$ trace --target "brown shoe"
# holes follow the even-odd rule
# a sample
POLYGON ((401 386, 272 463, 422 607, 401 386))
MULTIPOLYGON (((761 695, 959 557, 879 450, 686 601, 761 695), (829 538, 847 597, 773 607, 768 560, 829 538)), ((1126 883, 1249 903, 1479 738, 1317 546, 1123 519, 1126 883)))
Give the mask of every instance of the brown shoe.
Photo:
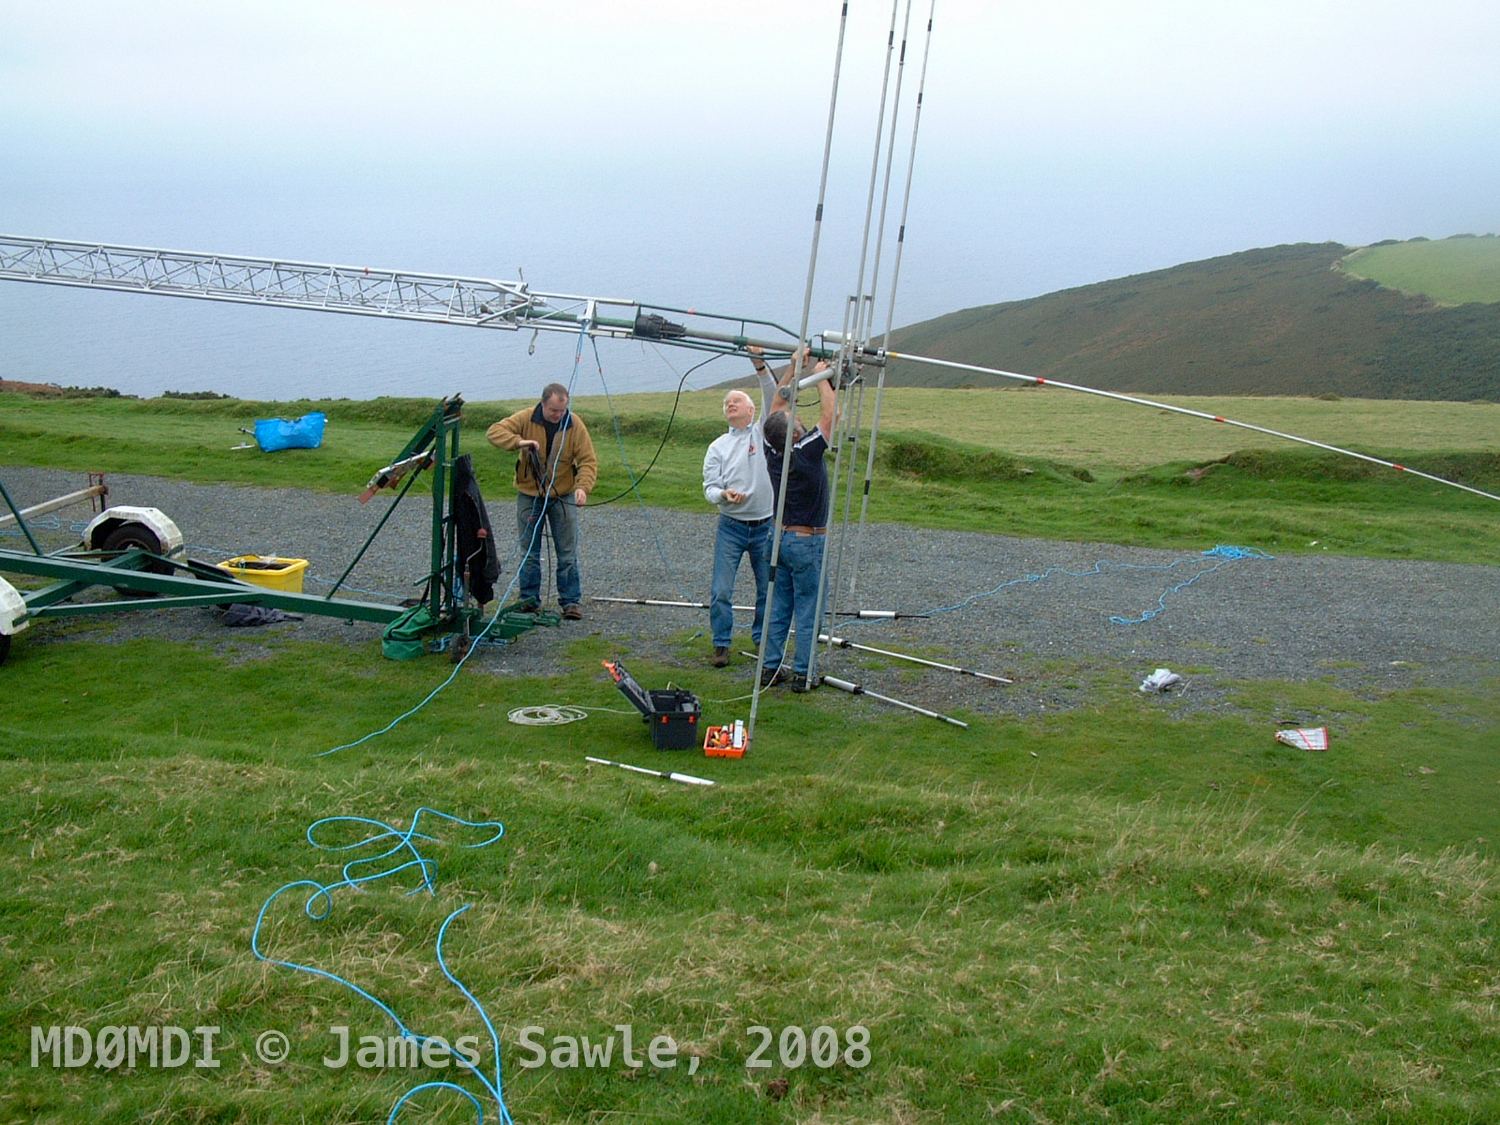
POLYGON ((561 611, 561 615, 564 619, 573 620, 581 620, 582 616, 581 606, 575 603, 563 606, 561 611))
POLYGON ((730 662, 729 648, 715 646, 713 650, 713 654, 710 660, 711 666, 720 668, 728 666, 730 662))
POLYGON ((768 668, 763 670, 760 681, 760 686, 762 690, 791 681, 793 677, 791 670, 784 667, 779 667, 774 669, 768 668))

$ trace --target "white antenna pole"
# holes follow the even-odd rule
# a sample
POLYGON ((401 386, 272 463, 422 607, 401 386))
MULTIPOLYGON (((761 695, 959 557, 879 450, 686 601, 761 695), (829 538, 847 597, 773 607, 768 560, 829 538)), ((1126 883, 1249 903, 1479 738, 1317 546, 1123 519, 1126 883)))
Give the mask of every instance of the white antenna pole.
MULTIPOLYGON (((886 321, 881 350, 887 349, 893 324, 895 302, 911 193, 917 143, 925 92, 925 81, 930 51, 936 0, 931 0, 919 85, 914 113, 911 142, 901 216, 897 240, 886 321)), ((851 568, 849 596, 852 603, 856 592, 860 559, 865 531, 886 371, 886 365, 882 365, 878 376, 860 514, 851 568)))
POLYGON ((747 725, 747 738, 753 741, 768 636, 775 595, 775 578, 782 536, 781 528, 787 490, 785 486, 790 467, 796 409, 795 389, 801 370, 803 351, 806 345, 830 161, 842 57, 848 14, 848 0, 844 0, 842 5, 828 118, 810 258, 797 346, 791 358, 792 371, 790 407, 782 468, 783 485, 778 499, 768 588, 765 606, 761 643, 758 650, 749 721, 747 725))
MULTIPOLYGON (((854 346, 862 350, 867 348, 874 312, 874 304, 883 252, 884 230, 886 219, 903 82, 911 12, 912 0, 907 0, 890 119, 889 137, 885 158, 879 217, 875 225, 876 239, 869 294, 861 296, 858 310, 860 315, 855 327, 854 346)), ((834 563, 826 583, 827 594, 836 600, 853 502, 855 467, 865 388, 864 379, 859 378, 856 405, 846 430, 850 456, 844 490, 843 512, 834 563)), ((880 138, 877 133, 877 163, 879 159, 880 138)), ((851 599, 855 588, 851 585, 850 594, 851 599)))
POLYGON ((823 682, 854 695, 864 695, 925 716, 937 719, 952 725, 967 729, 967 723, 931 710, 868 689, 859 684, 829 676, 823 682))
POLYGON ((715 786, 715 781, 672 771, 661 771, 586 755, 586 761, 593 763, 622 769, 687 784, 702 786, 715 786))

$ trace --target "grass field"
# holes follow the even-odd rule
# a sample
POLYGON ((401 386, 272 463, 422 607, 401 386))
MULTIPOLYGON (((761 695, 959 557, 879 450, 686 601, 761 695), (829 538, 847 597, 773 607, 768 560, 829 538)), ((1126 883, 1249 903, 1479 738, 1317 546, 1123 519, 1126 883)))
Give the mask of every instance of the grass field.
MULTIPOLYGON (((522 1122, 1006 1123, 1476 1123, 1500 1120, 1500 914, 1496 862, 1500 686, 1355 695, 1318 684, 1242 683, 1228 711, 1197 715, 1156 707, 1127 683, 1072 711, 1023 721, 977 716, 966 733, 908 715, 851 709, 843 697, 767 695, 760 711, 764 748, 737 762, 657 754, 598 667, 609 638, 557 640, 570 674, 546 680, 462 673, 393 733, 321 758, 425 700, 453 671, 446 661, 387 662, 360 648, 256 636, 206 644, 111 640, 107 625, 36 624, 0 671, 0 1122, 378 1123, 420 1082, 449 1081, 472 1093, 490 1123, 497 1107, 481 1083, 450 1066, 380 1067, 398 1027, 369 1000, 328 977, 256 960, 250 945, 259 912, 287 884, 392 870, 385 844, 320 852, 305 835, 320 818, 349 816, 408 830, 419 807, 505 826, 505 834, 423 818, 415 852, 437 864, 429 896, 415 867, 332 894, 307 917, 308 884, 275 898, 258 938, 266 956, 342 976, 422 1035, 468 1038, 490 1076, 499 1055, 509 1110, 522 1122), (62 1066, 31 1033, 74 1025, 111 1051, 116 1027, 216 1027, 217 1068, 157 1066, 62 1066), (1325 755, 1294 750, 1266 736, 1273 717, 1312 709, 1338 715, 1339 739, 1325 755), (569 1066, 568 1037, 599 1040, 631 1026, 640 1065, 569 1066), (587 765, 585 755, 673 766, 721 783, 703 790, 587 765), (508 709, 550 701, 594 709, 586 721, 548 728, 507 724, 508 709), (646 1050, 655 1035, 677 1043, 676 1066, 653 1065, 646 1050), (268 1030, 287 1035, 288 1057, 267 1063, 257 1051, 268 1030), (436 957, 443 925, 444 963, 492 1019, 496 1038, 436 957), (337 1062, 337 1028, 347 1028, 351 1060, 337 1062)), ((1495 560, 1496 502, 1295 453, 1246 453, 1238 444, 1164 448, 1150 411, 1074 436, 1064 401, 1045 392, 990 392, 956 400, 907 391, 887 404, 892 452, 876 483, 889 517, 1152 543, 1302 535, 1331 526, 1342 551, 1495 560), (1225 459, 1194 481, 1181 468, 1225 459)), ((323 448, 273 456, 231 450, 239 423, 301 409, 218 403, 0 402, 0 462, 354 491, 406 441, 422 404, 334 404, 323 448)), ((1290 430, 1321 420, 1335 440, 1448 464, 1494 485, 1494 406, 1241 400, 1214 409, 1290 430)), ((702 508, 695 475, 719 400, 696 395, 643 488, 651 502, 702 508)), ((665 430, 665 403, 621 404, 624 454, 639 473, 665 430)), ((451 1089, 425 1089, 400 1109, 399 1122, 475 1122, 475 1106, 451 1089)), ((613 488, 629 478, 600 404, 583 401, 613 488)), ((668 681, 702 649, 686 628, 671 658, 631 666, 641 682, 668 681)), ((343 822, 314 833, 322 843, 351 846, 378 829, 343 822)), ((1227 429, 1176 421, 1184 443, 1222 441, 1227 429)), ((468 447, 501 404, 471 407, 468 447)), ((498 459, 486 469, 498 495, 506 469, 498 459)))
POLYGON ((1458 237, 1439 240, 1416 240, 1392 243, 1360 249, 1342 260, 1341 269, 1352 276, 1371 279, 1384 286, 1414 295, 1424 295, 1441 304, 1500 303, 1500 239, 1489 235, 1482 237, 1458 237))

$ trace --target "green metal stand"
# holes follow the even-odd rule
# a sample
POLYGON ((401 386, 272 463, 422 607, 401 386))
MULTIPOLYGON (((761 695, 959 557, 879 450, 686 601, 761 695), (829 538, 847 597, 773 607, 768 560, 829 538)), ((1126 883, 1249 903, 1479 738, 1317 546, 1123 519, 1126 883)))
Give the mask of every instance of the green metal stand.
MULTIPOLYGON (((217 567, 136 549, 116 553, 76 548, 45 554, 1 483, 0 494, 32 548, 31 552, 0 549, 0 570, 55 579, 51 585, 22 593, 29 619, 235 603, 258 604, 290 612, 390 624, 405 614, 408 608, 334 597, 423 469, 432 470, 432 504, 429 567, 424 602, 432 621, 431 634, 468 632, 483 610, 467 600, 460 568, 453 468, 458 457, 463 400, 457 395, 442 401, 390 465, 375 473, 362 500, 407 478, 401 492, 327 595, 279 591, 239 580, 217 567), (93 586, 111 586, 127 597, 93 602, 72 602, 72 598, 93 586)), ((503 611, 491 631, 497 638, 514 637, 541 622, 536 616, 503 611)))

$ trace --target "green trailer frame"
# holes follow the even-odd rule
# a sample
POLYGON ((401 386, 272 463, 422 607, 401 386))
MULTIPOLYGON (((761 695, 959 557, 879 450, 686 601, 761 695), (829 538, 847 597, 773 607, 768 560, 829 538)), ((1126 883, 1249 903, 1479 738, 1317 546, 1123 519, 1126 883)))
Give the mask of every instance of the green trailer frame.
MULTIPOLYGON (((453 467, 458 457, 463 401, 458 395, 443 400, 393 461, 373 475, 361 499, 366 500, 377 491, 403 484, 398 495, 332 588, 324 595, 278 590, 243 581, 217 566, 137 548, 113 551, 76 547, 48 553, 39 544, 1 480, 0 495, 31 548, 30 552, 0 548, 0 571, 54 579, 48 586, 20 592, 26 612, 13 623, 21 628, 34 619, 238 603, 260 605, 294 613, 326 616, 388 625, 409 612, 411 607, 334 597, 424 469, 431 472, 432 509, 429 569, 423 602, 433 623, 427 631, 434 636, 461 631, 466 637, 482 610, 467 597, 467 576, 461 572, 457 543, 453 467), (73 601, 78 594, 97 586, 111 587, 126 596, 107 600, 73 601)), ((530 616, 502 611, 500 636, 512 637, 538 622, 530 616)), ((9 651, 10 635, 0 633, 0 662, 9 651)), ((57 506, 57 501, 27 509, 33 513, 57 506)), ((75 494, 84 498, 103 489, 75 494)))

